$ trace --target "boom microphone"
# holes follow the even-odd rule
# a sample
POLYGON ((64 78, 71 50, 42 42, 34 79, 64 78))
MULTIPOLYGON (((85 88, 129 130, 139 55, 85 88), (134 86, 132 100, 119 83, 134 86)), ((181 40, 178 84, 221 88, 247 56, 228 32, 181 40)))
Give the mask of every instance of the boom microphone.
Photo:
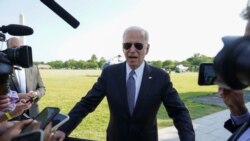
POLYGON ((4 33, 9 33, 10 35, 19 36, 32 35, 33 33, 33 29, 27 26, 15 24, 11 24, 7 26, 4 26, 0 27, 0 31, 2 31, 4 33))
POLYGON ((54 12, 59 16, 65 21, 69 24, 74 28, 77 28, 79 26, 80 22, 77 20, 69 13, 64 9, 57 3, 53 0, 41 0, 42 4, 43 3, 54 12))

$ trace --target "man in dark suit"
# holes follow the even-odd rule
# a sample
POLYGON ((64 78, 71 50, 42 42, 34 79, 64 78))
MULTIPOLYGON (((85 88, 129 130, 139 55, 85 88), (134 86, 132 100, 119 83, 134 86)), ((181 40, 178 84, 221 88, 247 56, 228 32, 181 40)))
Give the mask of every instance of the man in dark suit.
POLYGON ((147 31, 139 27, 128 27, 123 34, 123 50, 126 60, 124 63, 110 65, 103 70, 101 75, 90 91, 77 103, 69 113, 70 120, 59 129, 55 134, 55 138, 62 139, 65 135, 69 135, 77 126, 87 114, 95 110, 95 109, 105 96, 106 96, 109 105, 110 115, 110 119, 107 130, 106 141, 158 141, 157 124, 157 113, 162 102, 163 103, 168 113, 169 117, 173 119, 174 124, 178 131, 179 137, 181 141, 195 141, 195 134, 189 112, 179 97, 178 93, 173 87, 168 74, 164 70, 153 67, 146 63, 144 59, 149 50, 148 35, 147 31))
MULTIPOLYGON (((36 101, 40 99, 45 93, 45 87, 44 85, 37 66, 33 65, 32 67, 28 68, 24 68, 17 66, 16 67, 20 69, 18 70, 14 70, 12 75, 11 76, 9 81, 10 83, 10 89, 17 92, 20 99, 25 99, 27 100, 31 98, 35 97, 39 98, 36 101)), ((15 48, 20 46, 23 44, 21 40, 15 37, 14 37, 7 39, 7 47, 10 48, 15 48)), ((34 102, 29 110, 26 111, 27 114, 31 117, 35 117, 39 112, 38 104, 35 102, 34 102)))

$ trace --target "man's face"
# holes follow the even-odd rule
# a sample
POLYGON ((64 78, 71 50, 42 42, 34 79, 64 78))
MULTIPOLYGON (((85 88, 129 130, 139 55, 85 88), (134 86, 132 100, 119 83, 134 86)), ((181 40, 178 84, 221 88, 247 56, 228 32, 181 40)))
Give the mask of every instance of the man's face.
POLYGON ((123 49, 124 55, 128 64, 132 69, 136 69, 137 68, 143 63, 145 56, 148 52, 149 46, 149 44, 145 41, 144 32, 143 32, 139 30, 130 30, 125 32, 123 39, 123 49))

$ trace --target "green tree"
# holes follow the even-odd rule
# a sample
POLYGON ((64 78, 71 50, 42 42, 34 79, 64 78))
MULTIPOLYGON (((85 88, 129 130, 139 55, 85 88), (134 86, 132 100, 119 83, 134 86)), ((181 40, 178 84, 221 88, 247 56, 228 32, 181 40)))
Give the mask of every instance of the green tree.
POLYGON ((212 62, 213 60, 213 58, 211 57, 206 56, 199 53, 195 53, 192 57, 188 58, 187 61, 188 62, 190 63, 189 68, 189 70, 194 71, 198 71, 199 64, 203 62, 212 62))
POLYGON ((106 63, 106 59, 103 57, 101 57, 98 63, 98 67, 101 68, 102 68, 105 63, 106 63))
POLYGON ((63 62, 59 60, 55 61, 53 61, 46 63, 51 66, 51 68, 55 69, 59 69, 63 68, 63 62))
POLYGON ((70 59, 64 62, 64 64, 65 68, 74 69, 76 69, 77 60, 76 62, 74 59, 70 59))
POLYGON ((97 62, 98 59, 94 53, 91 57, 91 62, 97 62))
POLYGON ((98 63, 94 62, 93 62, 89 60, 90 61, 87 61, 85 65, 86 69, 97 69, 98 67, 98 63))
POLYGON ((151 61, 152 66, 159 67, 157 68, 162 68, 163 62, 159 60, 155 61, 151 61))

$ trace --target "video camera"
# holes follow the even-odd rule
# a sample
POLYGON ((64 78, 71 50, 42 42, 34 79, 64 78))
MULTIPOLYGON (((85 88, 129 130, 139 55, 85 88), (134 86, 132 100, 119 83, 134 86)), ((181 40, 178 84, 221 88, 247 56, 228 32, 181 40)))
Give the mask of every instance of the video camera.
POLYGON ((199 69, 198 84, 202 86, 205 85, 210 85, 217 84, 221 86, 222 87, 230 89, 237 89, 235 90, 243 89, 249 86, 250 84, 250 36, 226 36, 222 38, 224 45, 224 46, 218 53, 215 57, 213 63, 201 63, 199 69))
MULTIPOLYGON (((0 90, 1 88, 0 95, 2 95, 7 94, 9 91, 9 86, 8 82, 9 74, 11 74, 13 70, 13 66, 15 65, 20 66, 26 68, 33 66, 32 51, 31 47, 29 46, 19 46, 21 47, 13 48, 9 48, 0 52, 0 90)), ((7 32, 10 33, 8 34, 20 36, 29 35, 33 34, 33 29, 29 27, 21 25, 10 24, 12 25, 4 26, 0 27, 0 31, 2 31, 3 33, 0 32, 0 41, 3 42, 5 41, 5 34, 2 34, 7 32)))

